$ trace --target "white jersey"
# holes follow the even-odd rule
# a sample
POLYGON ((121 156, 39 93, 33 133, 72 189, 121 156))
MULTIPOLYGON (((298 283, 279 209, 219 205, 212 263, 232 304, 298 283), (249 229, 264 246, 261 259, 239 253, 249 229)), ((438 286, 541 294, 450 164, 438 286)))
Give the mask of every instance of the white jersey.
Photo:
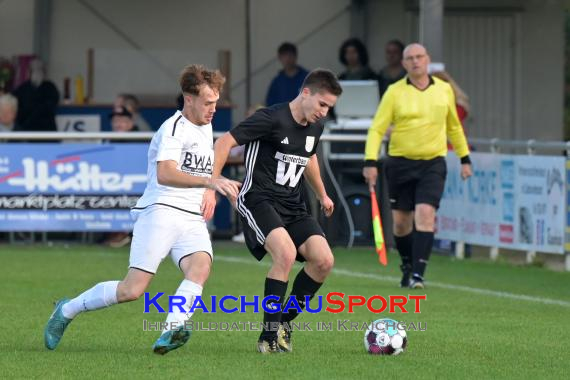
POLYGON ((184 117, 178 110, 173 116, 166 120, 152 138, 148 153, 147 184, 144 193, 132 210, 140 210, 155 204, 179 209, 194 214, 201 215, 200 209, 205 188, 180 188, 162 185, 157 182, 157 163, 161 161, 172 160, 177 162, 177 169, 190 175, 204 177, 211 177, 214 159, 212 125, 197 126, 184 117))

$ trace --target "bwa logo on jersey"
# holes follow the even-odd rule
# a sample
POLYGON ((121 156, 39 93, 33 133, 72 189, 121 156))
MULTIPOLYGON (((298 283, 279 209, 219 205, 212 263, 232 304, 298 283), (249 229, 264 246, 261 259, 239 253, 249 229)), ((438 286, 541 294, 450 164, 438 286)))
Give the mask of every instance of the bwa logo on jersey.
POLYGON ((206 155, 201 155, 194 153, 185 151, 183 161, 181 166, 181 170, 190 174, 195 175, 212 175, 212 157, 210 154, 206 155))
POLYGON ((280 152, 276 152, 275 157, 278 161, 278 166, 276 172, 276 183, 285 186, 296 187, 302 175, 309 160, 309 158, 305 157, 282 153, 280 152))

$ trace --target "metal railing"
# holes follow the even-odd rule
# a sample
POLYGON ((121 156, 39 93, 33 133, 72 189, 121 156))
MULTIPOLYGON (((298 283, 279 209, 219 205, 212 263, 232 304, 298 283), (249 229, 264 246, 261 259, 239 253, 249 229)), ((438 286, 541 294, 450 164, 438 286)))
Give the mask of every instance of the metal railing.
MULTIPOLYGON (((21 141, 40 141, 44 140, 79 141, 91 140, 96 141, 118 141, 122 140, 137 141, 149 141, 155 133, 151 132, 0 132, 0 142, 21 141)), ((538 152, 549 152, 554 155, 565 155, 570 158, 570 142, 554 141, 540 141, 532 139, 526 140, 509 140, 494 138, 490 139, 478 138, 469 138, 469 144, 477 148, 495 153, 506 151, 517 151, 532 155, 538 152)), ((348 161, 364 161, 364 153, 333 153, 330 149, 330 144, 324 144, 323 159, 333 161, 341 160, 348 161)), ((366 142, 366 134, 332 134, 328 133, 321 136, 320 140, 324 142, 366 142)), ((457 258, 464 258, 465 242, 457 241, 455 252, 457 258)), ((499 253, 499 247, 490 247, 490 259, 497 260, 499 253)), ((525 256, 528 263, 532 262, 536 255, 536 251, 528 251, 525 256)), ((570 271, 570 253, 566 252, 565 257, 565 268, 570 271)), ((224 132, 214 132, 214 138, 221 136, 224 132)))

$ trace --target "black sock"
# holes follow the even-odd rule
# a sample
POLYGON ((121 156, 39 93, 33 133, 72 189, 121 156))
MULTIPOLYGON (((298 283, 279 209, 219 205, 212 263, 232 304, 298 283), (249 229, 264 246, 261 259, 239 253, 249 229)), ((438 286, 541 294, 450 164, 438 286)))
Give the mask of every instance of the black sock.
POLYGON ((413 232, 403 236, 394 236, 397 249, 400 255, 403 266, 411 266, 412 262, 413 246, 414 236, 413 232))
POLYGON ((418 231, 414 231, 413 256, 413 266, 412 271, 414 277, 423 280, 424 273, 432 250, 434 237, 434 232, 418 231))
MULTIPOLYGON (((296 297, 298 303, 302 310, 305 308, 305 296, 309 296, 309 299, 312 299, 322 284, 313 280, 305 271, 303 267, 295 278, 293 286, 290 297, 296 297)), ((281 320, 284 323, 289 323, 298 316, 298 312, 296 308, 290 307, 287 313, 283 313, 281 320)))
POLYGON ((276 279, 266 278, 265 281, 265 286, 264 297, 273 296, 279 297, 277 301, 273 300, 274 299, 269 300, 267 304, 272 305, 279 308, 279 311, 274 313, 269 313, 265 311, 263 319, 264 326, 260 338, 263 338, 269 336, 276 336, 278 326, 281 321, 283 302, 287 289, 288 282, 284 282, 276 279))

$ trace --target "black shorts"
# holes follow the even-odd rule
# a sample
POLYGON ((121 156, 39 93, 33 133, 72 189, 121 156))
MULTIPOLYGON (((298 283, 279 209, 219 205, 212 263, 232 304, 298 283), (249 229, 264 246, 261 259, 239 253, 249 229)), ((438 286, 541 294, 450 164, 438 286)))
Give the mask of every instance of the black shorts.
POLYGON ((443 194, 447 171, 445 158, 439 157, 429 160, 413 160, 401 157, 397 157, 389 156, 385 161, 384 166, 384 170, 388 184, 389 195, 391 208, 396 210, 413 211, 416 204, 426 203, 438 208, 443 194))
MULTIPOLYGON (((270 202, 262 201, 250 206, 243 204, 238 207, 244 228, 245 243, 252 254, 257 260, 261 260, 267 252, 264 247, 266 237, 274 228, 284 227, 290 236, 297 249, 312 235, 326 236, 317 221, 306 212, 301 212, 295 215, 287 215, 280 213, 270 202)), ((297 253, 296 260, 301 262, 305 261, 303 256, 297 253)))

